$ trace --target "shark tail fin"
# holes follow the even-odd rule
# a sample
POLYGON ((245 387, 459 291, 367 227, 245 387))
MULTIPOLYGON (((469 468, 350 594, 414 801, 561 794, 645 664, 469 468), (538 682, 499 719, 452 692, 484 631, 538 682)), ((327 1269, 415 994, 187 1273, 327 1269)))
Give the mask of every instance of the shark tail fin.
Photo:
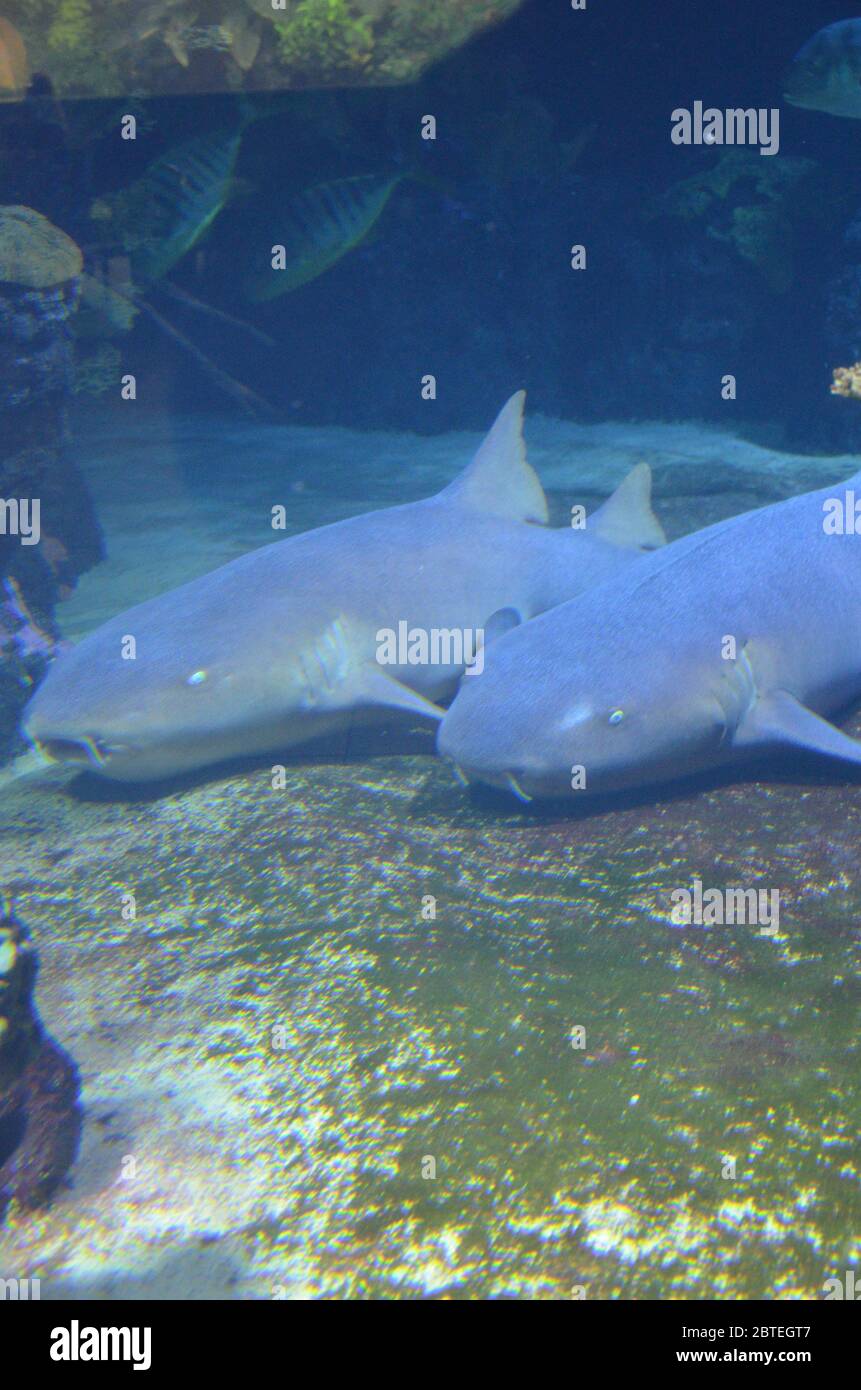
POLYGON ((608 499, 591 517, 588 524, 591 531, 601 539, 620 546, 650 550, 666 544, 666 535, 651 506, 651 469, 647 463, 639 463, 624 479, 608 499))
POLYGON ((539 479, 527 461, 523 432, 523 410, 526 392, 518 391, 504 406, 473 459, 461 475, 438 495, 454 503, 506 519, 548 523, 547 502, 539 479))

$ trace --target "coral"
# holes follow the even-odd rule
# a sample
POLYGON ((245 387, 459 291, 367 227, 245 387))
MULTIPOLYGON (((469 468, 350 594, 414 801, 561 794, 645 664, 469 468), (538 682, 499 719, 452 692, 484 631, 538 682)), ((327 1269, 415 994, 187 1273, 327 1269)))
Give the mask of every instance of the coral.
MULTIPOLYGON (((458 18, 449 7, 432 6, 405 0, 403 4, 394 6, 380 45, 380 64, 382 73, 392 80, 399 81, 409 80, 430 63, 467 38, 467 30, 460 36, 458 18)), ((487 6, 488 19, 502 16, 492 14, 492 6, 487 6)), ((497 5, 498 12, 507 7, 497 5)), ((507 6, 509 12, 515 6, 507 6)))
POLYGON ((511 15, 524 0, 342 0, 288 0, 276 10, 268 0, 3 0, 4 15, 19 29, 34 70, 48 73, 59 95, 97 96, 234 90, 243 85, 260 88, 360 85, 413 81, 430 64, 467 41, 475 33, 511 15))
POLYGON ((752 195, 766 202, 783 204, 817 169, 814 161, 798 157, 762 159, 755 150, 734 149, 723 153, 713 168, 678 182, 650 201, 644 210, 646 220, 659 216, 669 216, 694 219, 702 218, 718 203, 724 202, 738 191, 738 184, 747 185, 740 195, 747 199, 752 195))
POLYGON ((5 903, 0 903, 0 1216, 10 1197, 29 1208, 45 1204, 61 1182, 76 1157, 81 1129, 78 1073, 73 1061, 44 1031, 33 1001, 38 962, 27 931, 5 903))
POLYGON ((44 289, 75 279, 81 272, 83 262, 82 253, 74 241, 40 214, 27 207, 0 207, 0 281, 16 284, 31 289, 44 289))
POLYGON ((704 224, 707 237, 730 244, 741 258, 755 267, 773 293, 785 293, 794 281, 795 222, 815 219, 822 200, 814 186, 818 166, 812 161, 801 157, 783 157, 764 160, 755 150, 734 148, 723 153, 712 169, 676 183, 646 204, 643 215, 646 221, 665 216, 704 224))
POLYGON ((47 74, 58 94, 73 93, 90 96, 104 96, 130 90, 128 76, 122 78, 117 67, 114 34, 129 27, 129 0, 3 0, 3 12, 18 27, 25 42, 33 71, 47 74))
POLYGON ((833 380, 830 390, 831 394, 853 399, 861 399, 861 362, 857 362, 850 367, 833 369, 833 380))
POLYGON ((2 583, 6 598, 0 605, 0 645, 11 645, 17 655, 25 659, 34 656, 50 658, 56 654, 56 642, 52 634, 41 627, 26 603, 19 584, 10 576, 2 583))
POLYGON ((718 240, 729 241, 743 259, 751 263, 761 274, 772 291, 776 293, 784 293, 791 287, 794 277, 794 239, 791 225, 774 207, 753 205, 734 208, 732 225, 728 233, 709 228, 709 234, 718 240))
MULTIPOLYGON (((43 623, 34 615, 23 594, 20 584, 9 575, 0 584, 0 758, 19 748, 21 741, 16 731, 22 707, 46 673, 51 660, 59 651, 56 630, 47 618, 43 623)), ((3 1034, 2 1010, 0 1006, 0 1048, 3 1034)), ((4 988, 0 979, 0 1002, 4 988)))
POLYGON ((34 682, 41 677, 57 634, 53 619, 55 607, 79 575, 102 557, 101 536, 86 486, 66 447, 68 390, 73 362, 72 323, 77 307, 79 282, 76 277, 35 289, 32 281, 49 282, 75 271, 81 258, 78 248, 45 219, 28 209, 0 209, 0 411, 3 447, 0 456, 0 497, 40 499, 41 543, 23 546, 15 534, 0 534, 0 761, 19 748, 18 719, 34 682))
POLYGON ((130 331, 139 311, 133 297, 135 292, 129 281, 117 277, 119 289, 97 276, 84 273, 81 278, 80 310, 75 322, 74 329, 76 337, 83 338, 107 335, 112 336, 130 331))
MULTIPOLYGON (((401 82, 414 80, 428 65, 467 40, 479 28, 507 17, 519 6, 521 0, 496 0, 492 2, 427 5, 420 0, 300 0, 299 4, 275 24, 278 52, 282 63, 290 68, 292 85, 343 83, 362 81, 401 82)), ((261 13, 255 0, 252 8, 261 13)))
MULTIPOLYGON (((522 0, 463 0, 458 4, 427 4, 420 0, 402 0, 388 6, 379 23, 375 61, 375 73, 379 79, 392 82, 413 81, 426 68, 463 44, 482 27, 493 25, 509 17, 519 6, 522 0)), ((374 0, 364 0, 362 10, 380 9, 374 0)))
POLYGON ((92 352, 78 357, 75 363, 72 387, 74 394, 101 395, 116 385, 120 377, 122 357, 119 351, 110 344, 102 343, 92 352))

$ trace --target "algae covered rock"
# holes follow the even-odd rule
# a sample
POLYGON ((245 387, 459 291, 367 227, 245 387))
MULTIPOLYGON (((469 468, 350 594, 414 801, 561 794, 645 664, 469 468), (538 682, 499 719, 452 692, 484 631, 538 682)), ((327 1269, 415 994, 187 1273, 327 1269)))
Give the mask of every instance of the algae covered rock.
POLYGON ((28 289, 46 289, 75 279, 80 275, 83 264, 82 253, 75 242, 46 218, 30 207, 0 207, 0 281, 21 286, 28 289))
POLYGON ((781 156, 763 160, 755 150, 734 149, 723 152, 713 167, 674 184, 648 202, 644 208, 645 220, 669 218, 699 225, 704 236, 729 245, 738 257, 752 265, 772 293, 783 294, 795 283, 798 229, 809 235, 821 222, 824 210, 834 206, 817 163, 807 158, 781 156))
POLYGON ((26 544, 17 524, 0 534, 0 762, 19 747, 17 728, 20 713, 54 653, 59 635, 54 615, 57 604, 72 589, 79 575, 102 557, 101 535, 86 485, 67 448, 67 406, 74 378, 74 354, 71 328, 80 297, 82 254, 75 242, 38 212, 23 206, 0 206, 0 495, 15 509, 39 507, 38 537, 26 544))
POLYGON ((31 70, 46 73, 61 96, 116 96, 133 91, 141 97, 163 94, 407 83, 484 29, 511 16, 523 0, 351 0, 143 0, 134 6, 123 0, 4 0, 4 10, 22 44, 31 70))
POLYGON ((25 927, 16 919, 7 905, 0 903, 0 1217, 10 1198, 29 1208, 44 1204, 57 1188, 76 1158, 81 1128, 78 1072, 72 1060, 46 1033, 36 1012, 33 997, 38 967, 37 957, 25 927))

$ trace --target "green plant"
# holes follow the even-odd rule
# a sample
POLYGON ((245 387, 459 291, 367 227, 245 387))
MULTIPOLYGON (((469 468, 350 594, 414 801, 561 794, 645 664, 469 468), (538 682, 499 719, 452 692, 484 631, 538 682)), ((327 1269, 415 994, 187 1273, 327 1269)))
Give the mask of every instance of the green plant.
POLYGON ((48 31, 48 46, 56 50, 76 50, 90 44, 92 37, 92 16, 90 0, 59 0, 59 4, 48 31))
POLYGON ((371 16, 356 14, 346 0, 302 0, 289 17, 275 23, 279 55, 282 61, 299 72, 329 78, 352 68, 362 68, 370 61, 374 46, 373 23, 371 16))

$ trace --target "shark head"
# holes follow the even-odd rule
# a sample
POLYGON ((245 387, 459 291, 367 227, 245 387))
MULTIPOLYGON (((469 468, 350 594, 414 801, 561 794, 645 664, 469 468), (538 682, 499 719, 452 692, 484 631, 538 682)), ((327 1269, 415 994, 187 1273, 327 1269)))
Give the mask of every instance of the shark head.
POLYGON ((23 733, 49 760, 73 764, 118 781, 152 780, 181 773, 246 752, 260 752, 290 743, 289 712, 307 703, 307 679, 299 662, 287 660, 275 642, 268 644, 252 633, 234 629, 231 640, 214 640, 213 624, 206 625, 181 605, 173 612, 155 599, 105 624, 59 658, 25 710, 23 733))
POLYGON ((237 693, 232 675, 179 660, 175 668, 148 675, 143 659, 123 661, 114 645, 109 652, 87 639, 58 660, 25 711, 24 734, 34 746, 49 760, 73 764, 119 781, 149 780, 187 771, 211 760, 211 752, 204 754, 201 744, 204 729, 210 749, 215 729, 221 731, 224 757, 229 756, 230 713, 227 692, 237 693), (101 679, 97 685, 91 678, 97 670, 101 679))
POLYGON ((322 622, 310 602, 282 602, 266 610, 257 596, 265 577, 247 595, 240 583, 234 612, 224 598, 237 577, 226 569, 143 604, 100 627, 59 658, 25 710, 23 734, 50 761, 75 764, 110 779, 126 782, 158 780, 233 758, 274 753, 345 724, 345 713, 375 707, 438 721, 443 712, 372 661, 362 660, 366 643, 357 642, 355 629, 342 615, 322 622))
POLYGON ((718 761, 750 695, 747 675, 734 664, 683 650, 668 654, 655 645, 654 634, 628 627, 604 633, 590 620, 589 605, 575 600, 503 636, 488 649, 484 673, 463 683, 438 732, 438 749, 466 779, 507 788, 522 800, 614 791, 681 776, 718 761))

